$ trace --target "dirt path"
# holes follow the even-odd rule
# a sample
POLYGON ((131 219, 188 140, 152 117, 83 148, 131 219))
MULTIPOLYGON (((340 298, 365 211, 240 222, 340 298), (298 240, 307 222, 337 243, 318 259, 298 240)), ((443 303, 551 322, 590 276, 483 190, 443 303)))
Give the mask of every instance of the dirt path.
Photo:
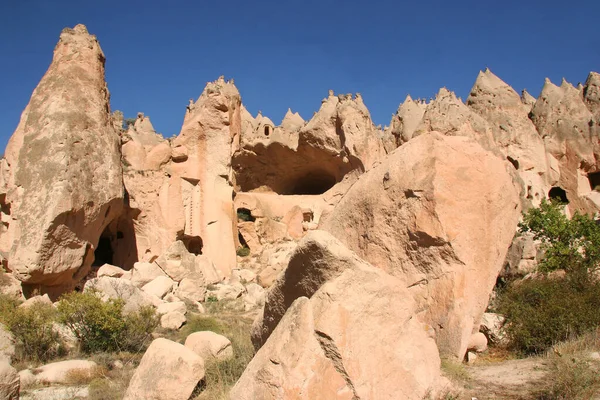
POLYGON ((465 384, 465 390, 460 398, 470 400, 474 398, 478 400, 497 400, 501 399, 530 400, 533 393, 539 390, 546 374, 547 367, 545 359, 536 357, 527 359, 505 361, 497 363, 483 363, 467 366, 466 370, 471 378, 465 384))

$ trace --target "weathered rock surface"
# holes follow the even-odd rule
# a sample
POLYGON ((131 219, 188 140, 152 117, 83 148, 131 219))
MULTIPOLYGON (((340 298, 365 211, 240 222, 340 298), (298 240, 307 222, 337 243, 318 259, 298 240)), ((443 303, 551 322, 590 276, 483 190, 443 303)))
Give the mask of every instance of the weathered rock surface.
POLYGON ((210 360, 210 359, 225 360, 232 358, 234 354, 230 340, 226 338, 226 337, 210 331, 202 331, 198 332, 194 332, 187 337, 184 345, 192 350, 206 361, 210 360))
POLYGON ((331 214, 321 223, 321 228, 330 232, 363 259, 406 282, 424 315, 424 320, 436 329, 438 346, 442 355, 463 359, 471 334, 478 331, 480 319, 513 236, 520 213, 518 192, 507 171, 508 165, 468 138, 443 136, 434 132, 413 139, 395 151, 383 162, 355 183, 331 214))
POLYGON ((439 372, 440 360, 433 336, 435 331, 416 316, 417 310, 406 283, 361 260, 327 232, 314 231, 305 237, 294 254, 286 271, 269 293, 264 311, 263 330, 257 329, 253 338, 266 340, 230 394, 232 399, 270 398, 275 399, 353 399, 357 398, 390 399, 421 399, 430 390, 435 394, 441 382, 439 372), (373 340, 373 328, 377 333, 377 339, 373 340), (277 321, 276 328, 268 334, 277 321))
POLYGON ((19 400, 20 382, 19 376, 15 368, 12 367, 7 360, 0 360, 0 399, 5 400, 19 400))
POLYGON ((129 281, 124 279, 108 277, 90 279, 84 287, 84 291, 97 291, 105 301, 110 298, 115 299, 122 299, 125 303, 123 310, 125 312, 133 312, 144 306, 157 306, 161 304, 161 300, 157 297, 149 294, 141 290, 135 286, 129 281))
POLYGON ((160 321, 161 327, 166 329, 175 330, 179 329, 184 325, 187 320, 184 313, 180 311, 171 311, 161 316, 160 321))
POLYGON ((31 370, 36 384, 64 384, 71 383, 72 375, 75 373, 83 378, 93 376, 94 370, 99 367, 95 362, 86 360, 68 360, 47 364, 31 370))
POLYGON ((142 287, 142 290, 150 295, 155 296, 161 299, 168 293, 172 291, 174 286, 174 281, 168 277, 164 276, 159 276, 153 280, 142 287))
POLYGON ((10 364, 15 354, 15 340, 12 334, 4 325, 0 323, 0 362, 4 360, 10 364))
POLYGON ((273 124, 260 114, 255 120, 248 112, 242 114, 244 128, 240 141, 240 148, 233 154, 232 163, 235 172, 236 186, 242 191, 260 190, 271 191, 281 194, 322 194, 342 180, 345 175, 354 170, 365 171, 386 155, 380 132, 374 127, 367 109, 364 104, 361 96, 343 95, 335 96, 331 91, 329 97, 324 99, 320 109, 311 120, 302 126, 298 118, 287 115, 280 127, 269 129, 273 124), (269 160, 267 164, 260 160, 269 160))
POLYGON ((97 277, 101 277, 105 276, 119 278, 123 277, 126 273, 128 271, 126 271, 121 268, 113 265, 107 264, 105 264, 99 268, 96 275, 97 277))
POLYGON ((9 253, 10 268, 18 279, 29 285, 45 287, 58 286, 70 289, 87 274, 94 258, 94 250, 105 227, 120 215, 123 207, 123 186, 118 135, 113 126, 110 114, 109 95, 104 76, 104 55, 95 37, 89 34, 84 25, 77 25, 74 29, 64 28, 54 52, 52 63, 32 95, 30 102, 22 114, 20 123, 10 140, 5 153, 10 172, 5 202, 10 204, 11 220, 8 227, 12 241, 9 253))
POLYGON ((164 339, 160 338, 154 340, 144 355, 129 384, 124 400, 136 400, 140 399, 155 400, 179 400, 188 399, 199 382, 205 376, 204 363, 201 357, 183 345, 164 339))
POLYGON ((524 183, 523 195, 536 205, 545 198, 548 190, 547 163, 545 146, 542 138, 538 133, 535 126, 528 116, 530 108, 521 101, 521 97, 508 85, 486 68, 485 72, 480 72, 466 102, 467 106, 486 120, 490 126, 495 144, 504 155, 513 165, 524 183))

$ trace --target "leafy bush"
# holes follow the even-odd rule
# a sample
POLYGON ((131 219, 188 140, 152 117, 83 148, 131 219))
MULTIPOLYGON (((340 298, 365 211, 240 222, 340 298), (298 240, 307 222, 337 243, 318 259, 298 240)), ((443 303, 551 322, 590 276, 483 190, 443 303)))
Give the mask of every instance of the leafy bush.
POLYGON ((63 296, 58 306, 59 320, 72 330, 75 335, 80 341, 82 351, 86 353, 93 353, 107 351, 131 350, 138 351, 143 347, 150 334, 158 324, 158 320, 152 308, 142 308, 137 312, 124 315, 123 310, 124 302, 120 299, 110 299, 104 302, 96 292, 87 292, 81 293, 73 292, 63 296))
POLYGON ((532 279, 514 283, 499 295, 498 311, 506 316, 507 322, 505 327, 511 347, 520 352, 527 354, 543 352, 556 343, 584 333, 600 324, 600 283, 591 279, 584 281, 567 276, 560 279, 554 279, 546 277, 539 279, 532 279))
POLYGON ((525 215, 520 227, 521 232, 532 232, 535 239, 539 240, 545 255, 538 265, 538 270, 543 273, 542 277, 513 283, 498 294, 498 311, 506 316, 507 323, 505 327, 512 348, 526 354, 543 352, 556 343, 584 333, 600 324, 600 283, 595 275, 600 261, 600 226, 589 216, 576 213, 570 220, 564 215, 561 203, 543 201, 538 209, 530 209, 525 215), (563 278, 549 278, 546 273, 563 269, 565 273, 563 278))
POLYGON ((16 348, 16 358, 20 360, 46 361, 57 355, 59 350, 58 341, 58 335, 53 328, 53 324, 56 320, 56 311, 52 305, 41 303, 35 303, 26 308, 22 307, 18 307, 18 302, 14 299, 8 296, 1 296, 0 301, 0 320, 13 335, 15 340, 16 348))

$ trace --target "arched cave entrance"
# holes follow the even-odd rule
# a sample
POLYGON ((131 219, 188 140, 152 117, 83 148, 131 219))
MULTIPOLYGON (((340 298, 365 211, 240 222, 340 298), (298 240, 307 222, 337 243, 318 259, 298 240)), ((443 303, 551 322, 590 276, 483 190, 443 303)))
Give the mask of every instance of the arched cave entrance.
POLYGON ((592 173, 588 173, 587 176, 591 189, 596 191, 600 191, 600 172, 594 172, 592 173))
POLYGON ((264 128, 264 135, 266 136, 270 136, 270 135, 272 131, 272 127, 268 125, 265 125, 264 128))
POLYGON ((553 200, 559 201, 562 203, 568 204, 569 202, 566 191, 560 187, 553 187, 549 190, 548 195, 548 199, 553 200))
POLYGON ((302 195, 316 195, 323 194, 337 183, 337 179, 331 174, 324 171, 312 171, 307 173, 292 181, 288 186, 290 189, 289 193, 285 193, 283 194, 302 195))
POLYGON ((106 263, 117 266, 126 270, 130 270, 138 259, 135 231, 133 221, 139 214, 139 210, 128 208, 121 216, 115 219, 107 225, 99 237, 97 245, 94 251, 94 260, 92 264, 93 267, 100 267, 106 263))

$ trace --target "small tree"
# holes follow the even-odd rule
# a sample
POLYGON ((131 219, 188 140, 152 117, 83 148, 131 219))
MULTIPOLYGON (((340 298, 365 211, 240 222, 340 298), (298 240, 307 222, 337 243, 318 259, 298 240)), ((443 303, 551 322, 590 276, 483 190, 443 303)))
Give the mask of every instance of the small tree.
POLYGON ((568 219, 562 211, 562 205, 557 202, 550 202, 543 200, 539 208, 532 208, 525 214, 523 222, 519 226, 521 232, 533 232, 534 238, 541 241, 544 252, 544 256, 538 265, 538 269, 545 273, 561 269, 565 270, 567 273, 582 272, 586 275, 598 269, 600 261, 600 227, 593 218, 588 215, 576 212, 572 218, 568 219))

